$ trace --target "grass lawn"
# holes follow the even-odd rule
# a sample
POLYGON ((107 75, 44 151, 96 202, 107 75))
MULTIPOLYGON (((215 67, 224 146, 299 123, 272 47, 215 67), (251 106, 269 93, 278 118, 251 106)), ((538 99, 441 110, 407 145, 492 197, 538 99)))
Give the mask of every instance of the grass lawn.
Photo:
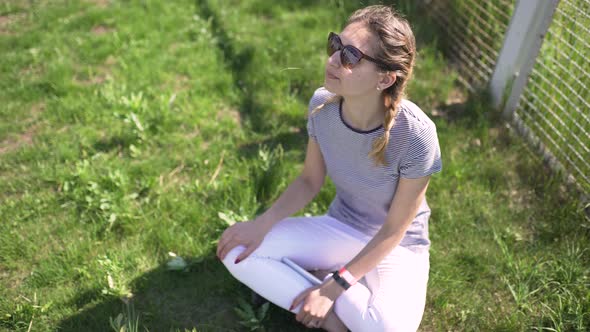
MULTIPOLYGON (((248 314, 250 292, 229 274, 215 256, 216 240, 229 223, 252 218, 270 206, 302 169, 306 140, 305 117, 310 96, 323 81, 326 36, 329 31, 339 31, 348 14, 361 5, 354 1, 181 0, 177 1, 135 0, 33 1, 5 0, 0 3, 0 331, 109 331, 115 324, 141 331, 240 331, 256 328, 272 331, 304 331, 291 315, 271 305, 266 313, 248 314), (189 266, 183 271, 168 271, 169 251, 183 257, 189 266)), ((427 194, 431 208, 431 270, 427 305, 421 331, 580 331, 590 329, 590 224, 575 196, 563 188, 560 178, 551 174, 540 159, 489 109, 485 94, 469 95, 456 84, 456 73, 439 52, 436 27, 408 0, 395 4, 413 22, 420 52, 409 96, 436 122, 443 158, 443 171, 433 177, 427 194)), ((315 200, 298 214, 324 214, 336 191, 329 181, 315 200)))

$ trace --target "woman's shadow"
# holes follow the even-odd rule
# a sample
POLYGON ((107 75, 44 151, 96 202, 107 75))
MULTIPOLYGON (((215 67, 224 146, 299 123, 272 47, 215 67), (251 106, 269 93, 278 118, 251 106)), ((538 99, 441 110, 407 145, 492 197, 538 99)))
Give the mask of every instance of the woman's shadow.
MULTIPOLYGON (((137 320, 138 331, 190 331, 194 329, 198 331, 245 331, 250 329, 239 323, 244 319, 235 313, 241 298, 250 303, 251 292, 248 288, 236 281, 214 254, 206 257, 187 259, 188 268, 181 271, 171 271, 164 264, 144 274, 132 281, 129 285, 133 294, 130 299, 121 299, 115 296, 102 294, 102 289, 95 289, 83 292, 64 306, 80 308, 78 312, 59 322, 56 330, 63 331, 114 331, 109 322, 121 315, 127 320, 130 315, 133 321, 137 320)), ((271 305, 266 318, 261 324, 267 331, 304 331, 292 314, 278 307, 271 305)))

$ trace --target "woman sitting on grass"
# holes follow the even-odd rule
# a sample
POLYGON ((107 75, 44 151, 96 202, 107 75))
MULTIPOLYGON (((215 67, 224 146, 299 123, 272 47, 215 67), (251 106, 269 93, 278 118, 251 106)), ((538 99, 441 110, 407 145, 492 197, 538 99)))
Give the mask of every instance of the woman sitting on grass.
POLYGON ((424 310, 429 269, 428 221, 430 214, 425 195, 431 174, 441 170, 440 152, 435 125, 416 105, 401 97, 411 75, 416 53, 414 37, 408 22, 388 6, 371 6, 353 12, 341 34, 329 33, 324 87, 316 90, 310 102, 307 127, 309 138, 303 171, 267 211, 252 221, 234 224, 225 231, 218 242, 217 254, 231 273, 240 281, 271 302, 296 314, 296 319, 307 327, 339 331, 415 331, 419 326, 424 310), (327 173, 336 186, 336 195, 326 215, 307 217, 289 217, 310 202, 322 188, 327 173), (315 271, 324 282, 316 286, 280 260, 285 256, 308 271, 315 271))

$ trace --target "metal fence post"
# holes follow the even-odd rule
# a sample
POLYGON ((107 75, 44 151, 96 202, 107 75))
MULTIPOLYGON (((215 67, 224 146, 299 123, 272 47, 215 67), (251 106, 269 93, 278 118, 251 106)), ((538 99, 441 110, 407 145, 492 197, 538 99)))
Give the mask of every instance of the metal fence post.
POLYGON ((507 117, 511 117, 525 86, 526 82, 542 44, 543 38, 548 29, 559 0, 520 0, 517 4, 510 22, 501 51, 498 58, 490 84, 493 106, 498 109, 504 108, 503 114, 507 117))

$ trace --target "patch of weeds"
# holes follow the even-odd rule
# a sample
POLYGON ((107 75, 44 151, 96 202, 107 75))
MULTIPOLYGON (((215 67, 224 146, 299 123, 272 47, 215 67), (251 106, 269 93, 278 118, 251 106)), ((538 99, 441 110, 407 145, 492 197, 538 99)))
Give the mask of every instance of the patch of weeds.
POLYGON ((21 299, 24 300, 14 305, 13 309, 8 312, 2 312, 0 315, 0 327, 4 327, 13 330, 22 330, 26 329, 31 330, 31 327, 35 318, 45 314, 54 303, 50 301, 43 305, 38 304, 37 294, 35 292, 32 300, 20 295, 17 300, 21 299))
POLYGON ((238 298, 238 306, 234 308, 235 312, 240 318, 239 324, 245 327, 250 331, 266 331, 264 324, 264 322, 269 318, 268 311, 270 303, 268 302, 262 305, 256 310, 253 307, 253 306, 241 298, 238 298))
POLYGON ((113 296, 120 298, 130 298, 132 295, 131 291, 128 288, 124 279, 123 274, 123 270, 118 261, 110 259, 108 256, 104 255, 97 259, 98 264, 103 268, 101 270, 105 273, 102 277, 102 282, 103 288, 101 292, 106 295, 113 296))
POLYGON ((253 181, 255 195, 257 200, 261 205, 265 205, 269 203, 277 192, 277 191, 281 190, 285 182, 282 169, 284 152, 282 145, 279 144, 275 149, 271 150, 266 146, 262 145, 258 152, 258 158, 253 166, 250 170, 251 177, 253 181))
POLYGON ((243 215, 237 214, 237 213, 231 210, 227 210, 224 212, 218 212, 218 217, 222 220, 228 225, 226 226, 231 226, 237 222, 242 222, 247 221, 252 219, 245 215, 243 215))
MULTIPOLYGON (((124 301, 124 312, 119 314, 115 318, 109 317, 109 323, 111 328, 116 332, 139 332, 139 321, 140 315, 136 313, 133 303, 130 301, 124 301)), ((144 330, 148 331, 147 328, 144 330)))
POLYGON ((93 222, 101 225, 103 231, 108 232, 112 230, 115 225, 122 226, 135 218, 130 211, 133 203, 149 200, 144 195, 149 189, 153 183, 142 181, 138 184, 142 187, 137 191, 133 191, 131 180, 128 175, 120 170, 109 170, 104 174, 98 174, 93 168, 93 160, 83 159, 77 163, 72 176, 63 181, 61 186, 65 203, 61 206, 73 204, 79 213, 81 221, 88 222, 93 222))

